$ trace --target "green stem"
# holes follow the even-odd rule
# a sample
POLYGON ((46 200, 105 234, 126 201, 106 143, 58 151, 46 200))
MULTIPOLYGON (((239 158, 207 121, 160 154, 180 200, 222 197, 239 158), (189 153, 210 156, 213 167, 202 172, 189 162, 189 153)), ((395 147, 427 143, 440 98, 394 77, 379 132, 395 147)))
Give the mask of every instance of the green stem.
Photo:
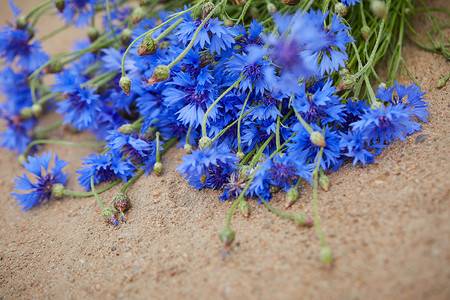
POLYGON ((40 139, 42 140, 35 140, 28 144, 27 148, 24 154, 26 157, 33 145, 42 144, 53 144, 69 146, 104 146, 107 144, 103 142, 72 142, 68 141, 52 140, 40 139))
POLYGON ((249 98, 251 94, 251 92, 250 90, 245 100, 242 108, 240 114, 237 125, 237 129, 238 147, 238 152, 242 152, 241 138, 240 129, 241 122, 243 118, 243 113, 247 104, 249 98))
POLYGON ((91 178, 90 183, 91 181, 91 189, 93 194, 99 205, 102 209, 102 210, 105 209, 105 206, 102 201, 101 201, 95 188, 94 181, 94 175, 92 175, 91 178))
POLYGON ((315 170, 313 171, 314 181, 313 201, 314 219, 314 225, 316 229, 317 237, 318 235, 320 242, 321 240, 322 247, 326 247, 327 245, 324 235, 321 228, 319 220, 318 207, 318 171, 323 153, 323 148, 322 146, 319 152, 316 157, 317 163, 315 170))
POLYGON ((106 0, 106 13, 108 21, 108 23, 110 27, 112 34, 115 40, 117 40, 117 37, 115 33, 111 18, 110 9, 110 1, 108 0, 106 0))
POLYGON ((294 112, 298 119, 302 125, 307 131, 310 134, 312 134, 314 131, 310 125, 306 122, 296 110, 294 107, 294 112))
MULTIPOLYGON (((92 192, 76 192, 68 190, 64 190, 63 193, 66 195, 74 197, 87 197, 92 196, 95 194, 92 192)), ((121 182, 122 180, 123 179, 118 179, 105 187, 100 189, 96 191, 98 195, 110 189, 121 182)))
POLYGON ((266 201, 259 195, 259 197, 260 199, 269 210, 277 215, 291 220, 295 220, 295 216, 293 215, 283 213, 275 209, 266 201))
POLYGON ((39 39, 39 40, 41 43, 47 40, 61 32, 71 27, 73 25, 71 24, 65 24, 52 32, 46 35, 39 39))
POLYGON ((229 92, 236 86, 237 86, 244 77, 245 76, 242 76, 226 90, 215 100, 207 110, 203 118, 202 125, 202 135, 203 137, 207 137, 206 126, 207 118, 209 114, 216 104, 229 92))
POLYGON ((156 135, 156 162, 159 163, 160 161, 160 151, 159 147, 160 143, 160 136, 161 136, 160 132, 157 132, 156 135))
POLYGON ((46 1, 41 4, 37 6, 33 9, 26 15, 26 19, 29 20, 31 16, 36 13, 43 8, 48 5, 52 3, 52 0, 48 0, 46 1))
POLYGON ((62 120, 59 120, 46 128, 40 129, 35 129, 34 134, 34 136, 39 137, 45 136, 48 133, 62 126, 62 120))
POLYGON ((140 169, 130 180, 128 180, 121 189, 120 192, 121 193, 125 194, 125 193, 129 186, 133 183, 140 177, 145 173, 145 171, 144 169, 140 169))
POLYGON ((249 0, 245 5, 243 8, 238 20, 236 23, 236 25, 239 25, 240 22, 243 21, 243 20, 248 9, 252 3, 252 0, 249 0))
POLYGON ((188 129, 186 136, 186 140, 185 144, 190 144, 190 136, 193 126, 191 125, 188 129))
POLYGON ((239 196, 232 205, 229 210, 227 215, 226 228, 231 229, 230 227, 232 216, 233 211, 235 210, 238 205, 244 198, 244 196, 246 192, 250 186, 255 176, 254 173, 247 183, 243 190, 239 196))
MULTIPOLYGON (((277 150, 281 148, 281 143, 280 138, 281 140, 280 133, 280 129, 281 119, 281 115, 277 116, 276 137, 276 144, 277 150)), ((279 110, 281 114, 282 107, 282 103, 279 104, 279 110)))
POLYGON ((184 19, 181 18, 175 22, 171 25, 159 35, 155 39, 155 40, 157 43, 159 42, 174 30, 184 19))

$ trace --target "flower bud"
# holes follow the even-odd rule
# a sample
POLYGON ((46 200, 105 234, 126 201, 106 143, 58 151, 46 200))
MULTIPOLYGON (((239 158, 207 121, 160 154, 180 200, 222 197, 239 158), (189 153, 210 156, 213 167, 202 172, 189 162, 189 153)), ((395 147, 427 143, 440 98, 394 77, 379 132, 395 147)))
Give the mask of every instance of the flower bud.
POLYGON ((236 154, 236 155, 240 161, 244 158, 245 154, 241 151, 238 151, 236 154))
POLYGON ((204 184, 206 182, 207 178, 206 174, 202 174, 202 177, 201 175, 200 180, 201 184, 204 184))
POLYGON ((121 33, 119 38, 123 46, 128 46, 130 43, 132 39, 132 33, 131 29, 127 28, 125 28, 121 33))
POLYGON ((16 24, 17 28, 22 30, 26 29, 28 25, 28 21, 25 15, 20 15, 17 17, 16 24))
POLYGON ((341 2, 337 2, 335 5, 334 10, 335 8, 335 13, 343 17, 345 17, 347 13, 347 7, 343 4, 341 2))
POLYGON ((135 126, 132 124, 127 123, 120 126, 117 130, 119 132, 123 134, 128 135, 132 134, 135 130, 135 126))
POLYGON ((55 6, 58 10, 61 14, 62 13, 65 7, 65 0, 55 0, 54 2, 55 6))
POLYGON ((131 203, 130 199, 127 195, 123 193, 120 193, 116 195, 113 200, 113 205, 116 210, 120 212, 124 212, 125 211, 131 207, 131 203))
POLYGON ((346 91, 350 90, 354 87, 356 83, 356 79, 354 75, 353 75, 350 74, 343 77, 338 87, 338 90, 342 91, 346 91))
POLYGON ((170 42, 168 41, 162 41, 157 45, 159 45, 159 49, 163 50, 169 47, 170 46, 170 42))
POLYGON ((139 3, 140 6, 147 6, 151 4, 152 0, 140 0, 139 3))
POLYGON ((158 44, 156 40, 150 36, 152 35, 150 34, 149 34, 145 36, 138 49, 137 52, 139 56, 151 55, 157 52, 158 48, 158 44))
POLYGON ((327 192, 328 191, 331 184, 331 182, 329 178, 325 175, 321 175, 319 179, 319 183, 322 188, 327 192))
POLYGON ((313 219, 308 216, 307 216, 302 213, 296 215, 294 220, 296 223, 298 225, 302 227, 311 227, 313 224, 313 219))
POLYGON ((250 211, 250 207, 248 203, 248 202, 243 199, 239 202, 238 207, 239 211, 244 217, 248 218, 249 216, 250 211))
POLYGON ((231 245, 234 240, 235 236, 235 232, 230 228, 226 228, 220 232, 219 237, 220 239, 224 244, 225 249, 228 249, 231 245))
POLYGON ((58 184, 53 184, 51 190, 51 195, 56 198, 62 198, 64 194, 64 189, 65 189, 63 184, 57 183, 58 184))
POLYGON ((98 38, 99 34, 99 32, 97 28, 90 26, 92 27, 89 27, 87 31, 88 35, 90 41, 93 42, 98 38))
POLYGON ((122 76, 120 79, 119 84, 122 89, 126 94, 128 96, 130 94, 131 84, 131 80, 126 76, 122 76))
POLYGON ((206 2, 208 3, 204 3, 202 7, 202 18, 204 19, 213 11, 215 7, 214 3, 210 2, 206 2))
POLYGON ((234 27, 234 22, 232 20, 228 19, 224 19, 224 25, 228 27, 234 27))
POLYGON ((55 60, 57 61, 53 61, 48 65, 47 65, 44 71, 45 73, 50 74, 60 73, 62 71, 63 67, 63 65, 61 61, 59 60, 55 60))
POLYGON ((43 106, 41 104, 37 103, 36 103, 32 105, 31 110, 33 115, 37 118, 38 118, 42 115, 43 111, 43 106))
POLYGON ((215 63, 215 57, 214 55, 209 52, 211 51, 204 51, 206 52, 202 52, 199 59, 200 60, 200 64, 198 64, 202 67, 206 67, 204 66, 213 65, 211 64, 215 63))
POLYGON ((158 176, 162 175, 163 170, 163 166, 161 162, 156 162, 153 167, 156 175, 158 176))
POLYGON ((298 189, 296 188, 292 188, 287 191, 285 199, 285 207, 287 208, 294 204, 297 199, 299 195, 298 189))
POLYGON ((131 14, 132 20, 132 24, 135 24, 139 22, 145 17, 146 11, 144 8, 140 7, 135 7, 132 12, 131 14))
POLYGON ((325 139, 323 135, 319 132, 315 131, 310 135, 310 139, 313 144, 320 147, 325 147, 326 145, 325 139))
POLYGON ((322 247, 320 254, 320 258, 325 267, 327 267, 331 268, 333 261, 333 255, 330 249, 326 246, 324 247, 322 247))
POLYGON ((386 9, 386 6, 384 1, 377 0, 370 2, 370 8, 373 14, 378 17, 381 18, 386 19, 388 13, 386 9))
POLYGON ((388 88, 386 83, 383 82, 379 84, 378 88, 383 89, 387 89, 388 88))
POLYGON ((293 6, 298 4, 300 1, 301 0, 284 0, 282 1, 283 3, 284 4, 293 6))
POLYGON ((350 74, 350 71, 346 68, 341 68, 339 71, 339 77, 341 77, 341 78, 346 76, 350 74))
POLYGON ((192 152, 192 146, 189 144, 185 144, 183 148, 184 148, 184 149, 187 154, 191 154, 192 152))
POLYGON ((442 89, 446 84, 449 78, 449 76, 448 78, 447 76, 439 80, 436 86, 438 89, 442 89))
POLYGON ((212 142, 210 138, 206 136, 202 137, 199 141, 199 147, 200 149, 204 149, 208 148, 212 146, 212 142))
POLYGON ((17 160, 20 166, 21 165, 22 165, 23 162, 27 162, 27 158, 24 154, 20 154, 17 159, 17 160))
POLYGON ((104 207, 102 210, 102 215, 105 221, 110 223, 117 227, 118 223, 118 222, 114 212, 111 208, 107 207, 104 207))
POLYGON ((267 11, 271 14, 275 14, 277 12, 277 8, 276 7, 273 3, 269 2, 267 4, 267 11))
POLYGON ((20 120, 25 121, 31 119, 33 117, 33 113, 31 107, 26 107, 22 109, 21 110, 19 116, 20 116, 20 120))
POLYGON ((370 26, 369 28, 367 25, 364 25, 361 29, 361 34, 364 39, 367 40, 371 32, 370 26))
POLYGON ((152 76, 148 81, 149 84, 152 85, 157 82, 161 82, 164 81, 169 78, 170 74, 170 69, 165 65, 158 65, 155 69, 152 76))

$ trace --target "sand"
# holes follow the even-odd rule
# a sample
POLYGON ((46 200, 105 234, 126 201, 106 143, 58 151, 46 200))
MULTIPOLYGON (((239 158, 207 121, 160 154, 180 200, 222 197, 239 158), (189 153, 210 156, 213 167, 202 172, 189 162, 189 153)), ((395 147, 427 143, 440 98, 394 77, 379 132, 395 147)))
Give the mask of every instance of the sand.
MULTIPOLYGON (((236 241, 226 259, 222 260, 222 247, 217 234, 224 227, 226 215, 231 203, 218 200, 219 193, 212 191, 194 191, 175 169, 184 153, 181 149, 171 149, 163 158, 165 173, 162 177, 150 176, 139 180, 127 191, 134 205, 127 215, 129 222, 116 227, 104 224, 94 198, 66 198, 23 212, 10 194, 13 190, 13 177, 22 173, 15 155, 2 148, 0 153, 0 299, 61 299, 175 299, 179 298, 320 299, 450 299, 450 188, 448 174, 450 167, 449 84, 441 90, 435 89, 436 82, 450 71, 450 63, 441 56, 425 52, 406 42, 404 52, 406 62, 422 87, 431 106, 429 123, 423 124, 423 130, 384 150, 375 163, 363 168, 349 164, 329 176, 333 185, 329 192, 319 192, 321 222, 327 240, 337 260, 331 272, 322 267, 318 258, 320 247, 314 228, 299 228, 291 221, 278 217, 254 201, 250 201, 251 215, 247 220, 235 212, 232 227, 236 232, 236 241)), ((75 171, 81 167, 81 159, 99 148, 81 147, 46 147, 42 150, 54 149, 61 158, 71 162, 66 170, 70 172, 68 189, 78 190, 75 171)), ((44 44, 52 54, 64 51, 80 33, 71 31, 44 44)), ((291 213, 304 212, 312 215, 312 189, 305 185, 298 203, 286 211, 291 213)), ((53 137, 81 141, 91 138, 88 134, 69 135, 56 132, 53 137)), ((425 15, 419 14, 413 23, 416 29, 423 30, 430 25, 425 15)), ((57 27, 54 19, 38 23, 42 35, 57 27)), ((3 0, 0 4, 0 23, 13 19, 3 0)), ((282 193, 276 195, 272 204, 284 212, 284 197, 282 193)), ((120 186, 100 195, 105 202, 110 201, 119 190, 120 186)), ((28 12, 37 1, 16 1, 28 12)), ((428 1, 431 6, 448 5, 445 1, 428 1)), ((49 125, 55 116, 45 116, 44 121, 49 125)), ((412 83, 409 78, 404 77, 399 81, 404 84, 412 83)))

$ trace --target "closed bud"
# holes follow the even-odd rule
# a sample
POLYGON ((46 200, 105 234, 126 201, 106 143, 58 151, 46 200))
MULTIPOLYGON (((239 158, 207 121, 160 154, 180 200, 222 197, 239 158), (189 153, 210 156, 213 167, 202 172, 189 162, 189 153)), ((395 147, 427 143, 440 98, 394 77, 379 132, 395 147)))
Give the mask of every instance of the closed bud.
POLYGON ((224 21, 224 25, 228 27, 234 27, 234 23, 233 21, 229 19, 225 19, 224 21))
POLYGON ((150 34, 148 34, 143 40, 140 45, 137 51, 138 55, 140 56, 151 55, 157 52, 158 48, 158 44, 156 40, 150 36, 152 35, 150 34))
POLYGON ((37 118, 41 116, 43 112, 43 106, 41 104, 37 103, 36 103, 32 105, 31 110, 34 116, 37 118))
POLYGON ((89 27, 87 31, 88 35, 90 41, 93 42, 98 38, 99 34, 99 32, 97 28, 90 26, 92 27, 89 27))
POLYGON ((47 65, 44 71, 45 73, 50 74, 60 73, 62 71, 63 67, 63 65, 61 61, 59 60, 55 60, 57 61, 53 61, 48 65, 47 65))
POLYGON ((369 28, 367 25, 364 25, 361 29, 361 34, 364 39, 367 40, 371 32, 370 26, 369 28))
POLYGON ((144 8, 140 7, 135 7, 132 12, 131 15, 132 20, 132 24, 135 24, 139 22, 145 17, 146 11, 144 8))
POLYGON ((333 255, 330 249, 326 246, 322 248, 320 254, 320 258, 325 267, 331 268, 333 261, 333 255))
POLYGON ((342 91, 346 91, 350 90, 355 86, 356 82, 356 77, 353 75, 350 74, 343 77, 338 87, 338 90, 342 91))
POLYGON ((120 212, 123 212, 127 210, 131 207, 131 202, 129 197, 125 194, 121 192, 115 196, 113 200, 113 205, 116 210, 120 212))
POLYGON ((64 194, 64 189, 65 189, 63 184, 59 184, 59 183, 57 184, 53 184, 51 190, 51 195, 56 198, 62 198, 64 194))
POLYGON ((119 132, 123 134, 128 135, 132 134, 135 130, 135 126, 132 124, 127 123, 120 126, 117 130, 119 132))
POLYGON ((206 136, 202 137, 199 141, 199 147, 200 149, 204 149, 208 148, 212 146, 212 142, 210 138, 206 136))
POLYGON ((214 55, 209 52, 211 51, 204 51, 206 52, 202 52, 199 59, 200 61, 200 66, 203 67, 210 65, 212 65, 215 61, 215 57, 214 55))
POLYGON ((156 175, 158 176, 162 175, 163 170, 163 166, 161 162, 156 162, 153 167, 156 175))
POLYGON ((208 177, 204 174, 202 174, 202 177, 201 175, 200 180, 201 184, 204 184, 206 182, 207 178, 208 177))
POLYGON ((320 147, 325 147, 326 145, 325 139, 323 135, 319 132, 315 131, 310 135, 310 139, 313 144, 320 147))
POLYGON ((277 8, 276 7, 273 3, 269 2, 267 4, 267 11, 271 14, 275 14, 277 12, 277 8))
POLYGON ((346 68, 341 68, 339 71, 339 77, 341 77, 341 78, 346 76, 350 74, 350 71, 346 68))
POLYGON ((185 144, 183 148, 184 150, 187 154, 191 154, 192 152, 192 146, 189 144, 185 144))
POLYGON ((244 158, 245 154, 241 151, 238 151, 236 154, 236 155, 240 161, 244 158))
POLYGON ((250 207, 248 203, 248 202, 243 199, 239 202, 238 206, 239 212, 245 217, 249 217, 250 211, 250 207))
POLYGON ((131 80, 126 76, 122 76, 120 79, 119 84, 123 91, 128 95, 130 94, 131 84, 131 80))
POLYGON ((339 2, 335 4, 335 13, 343 17, 345 17, 347 13, 347 7, 343 4, 340 2, 339 2))
POLYGON ((284 4, 293 6, 298 4, 300 1, 301 0, 284 0, 282 1, 283 3, 284 4))
POLYGON ((383 82, 379 84, 378 88, 383 89, 387 89, 387 84, 383 82))
POLYGON ((311 217, 307 216, 302 213, 296 215, 294 220, 296 223, 298 225, 302 227, 309 227, 313 226, 313 220, 311 217))
POLYGON ((330 179, 325 175, 321 175, 319 179, 319 185, 327 192, 329 190, 331 183, 330 179))
POLYGON ((54 2, 55 6, 58 10, 61 14, 62 13, 65 7, 65 0, 55 0, 54 2))
POLYGON ((115 226, 119 225, 115 214, 113 209, 112 209, 108 207, 104 207, 102 210, 102 215, 105 221, 114 225, 115 226))
POLYGON ((20 166, 21 165, 23 164, 23 162, 27 162, 27 158, 24 154, 20 154, 17 159, 20 166))
POLYGON ((373 14, 378 17, 381 18, 386 19, 388 13, 386 9, 386 6, 384 1, 375 0, 370 3, 370 8, 373 14))
POLYGON ((159 49, 163 50, 169 47, 170 46, 170 42, 168 41, 163 41, 158 44, 159 45, 159 49))
POLYGON ((131 29, 127 28, 126 28, 121 32, 120 36, 120 40, 123 46, 128 46, 130 43, 132 39, 132 33, 131 29))
POLYGON ((294 204, 297 199, 299 195, 298 189, 296 188, 290 188, 286 194, 285 200, 285 207, 287 208, 294 204))
POLYGON ((202 10, 202 18, 204 19, 214 10, 215 6, 212 2, 208 2, 204 4, 203 3, 202 10))
POLYGON ((219 237, 220 239, 224 244, 225 249, 228 249, 231 245, 235 238, 235 232, 230 228, 226 228, 220 232, 219 237))
POLYGON ((19 29, 24 30, 26 29, 28 25, 28 21, 25 15, 19 15, 17 18, 16 23, 16 27, 19 29))
POLYGON ((31 107, 24 107, 20 112, 20 120, 25 121, 31 119, 33 117, 33 113, 31 107))
POLYGON ((166 80, 169 78, 170 74, 170 69, 165 65, 158 65, 155 69, 152 76, 148 81, 149 84, 152 85, 157 82, 161 82, 166 80))

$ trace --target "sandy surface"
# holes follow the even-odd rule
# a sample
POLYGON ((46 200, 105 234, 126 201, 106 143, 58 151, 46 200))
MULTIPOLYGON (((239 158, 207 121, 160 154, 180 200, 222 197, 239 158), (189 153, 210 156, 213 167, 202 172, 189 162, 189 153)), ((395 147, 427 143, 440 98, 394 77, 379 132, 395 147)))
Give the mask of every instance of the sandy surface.
MULTIPOLYGON (((328 271, 321 267, 318 257, 320 245, 313 229, 298 228, 294 223, 276 216, 252 200, 250 218, 245 219, 236 212, 232 225, 236 232, 236 242, 226 260, 222 260, 218 232, 224 227, 226 215, 231 203, 218 200, 218 193, 211 191, 195 191, 173 170, 180 162, 184 151, 172 149, 162 158, 166 173, 161 177, 140 178, 128 191, 134 206, 128 214, 129 222, 115 228, 104 223, 94 198, 65 198, 23 213, 10 194, 13 190, 13 177, 22 173, 13 154, 1 148, 0 155, 0 299, 32 298, 105 299, 217 298, 290 299, 328 298, 341 299, 450 299, 450 200, 448 172, 450 168, 449 84, 441 90, 435 89, 435 83, 450 71, 450 63, 440 56, 422 51, 406 42, 404 54, 407 64, 422 86, 431 105, 429 123, 423 125, 423 131, 384 150, 377 163, 362 168, 347 165, 329 177, 333 183, 331 191, 319 193, 321 221, 327 240, 337 259, 334 270, 328 271)), ((95 148, 53 147, 61 158, 71 161, 67 171, 71 172, 68 188, 78 190, 75 171, 81 166, 81 160, 95 148)), ((53 54, 65 50, 77 33, 71 32, 44 44, 53 54)), ((311 188, 306 186, 301 193, 301 199, 288 211, 312 213, 311 188)), ((0 2, 1 24, 12 17, 4 0, 0 2)), ((39 24, 43 34, 56 27, 54 19, 39 24)), ((107 202, 119 191, 118 186, 100 196, 107 202)), ((278 193, 273 202, 274 206, 283 211, 283 195, 278 193)), ((414 27, 423 29, 428 19, 419 14, 414 27)), ((17 1, 27 12, 36 1, 17 1)), ((63 137, 79 141, 91 138, 87 135, 63 137)), ((432 6, 448 4, 445 0, 431 2, 432 6)), ((402 78, 401 83, 410 84, 409 78, 402 78)), ((51 116, 44 121, 51 122, 51 116)))

